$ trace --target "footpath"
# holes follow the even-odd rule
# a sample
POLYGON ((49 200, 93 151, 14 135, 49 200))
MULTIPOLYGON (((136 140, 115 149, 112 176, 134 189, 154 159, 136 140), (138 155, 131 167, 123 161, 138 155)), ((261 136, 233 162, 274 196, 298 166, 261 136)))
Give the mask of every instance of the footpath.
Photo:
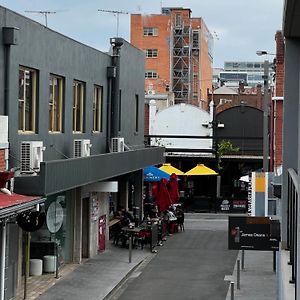
MULTIPOLYGON (((108 243, 107 249, 102 253, 98 254, 95 258, 87 260, 82 264, 77 266, 68 274, 54 281, 52 286, 45 291, 36 286, 36 291, 37 297, 27 299, 52 300, 103 300, 114 299, 114 295, 128 279, 133 278, 141 265, 146 265, 156 254, 150 252, 149 248, 139 249, 133 249, 131 263, 129 263, 129 251, 123 248, 117 247, 108 243)), ((240 270, 240 289, 237 289, 237 263, 235 263, 233 274, 229 274, 223 279, 228 281, 228 291, 226 300, 231 300, 230 281, 233 281, 235 286, 234 295, 235 300, 276 300, 276 274, 273 270, 273 253, 262 251, 245 251, 244 262, 244 270, 240 270)), ((240 251, 237 259, 242 260, 240 251)), ((156 299, 160 300, 166 299, 156 299)))
MULTIPOLYGON (((240 289, 237 289, 237 261, 236 262, 233 274, 230 276, 226 276, 224 280, 233 281, 234 283, 234 300, 273 300, 277 299, 276 274, 273 270, 273 251, 253 251, 249 250, 245 251, 244 260, 244 269, 242 269, 242 251, 240 251, 236 260, 240 260, 240 289)), ((230 285, 227 294, 226 300, 231 300, 231 290, 230 285)))

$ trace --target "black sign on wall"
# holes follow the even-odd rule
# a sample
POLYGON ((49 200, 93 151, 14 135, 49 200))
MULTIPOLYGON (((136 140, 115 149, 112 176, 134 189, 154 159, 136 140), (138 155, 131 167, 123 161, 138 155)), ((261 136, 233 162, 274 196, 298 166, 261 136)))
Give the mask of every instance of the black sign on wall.
POLYGON ((270 251, 279 250, 280 232, 280 228, 278 220, 272 220, 267 217, 241 217, 229 216, 228 239, 228 249, 233 250, 261 250, 270 251))

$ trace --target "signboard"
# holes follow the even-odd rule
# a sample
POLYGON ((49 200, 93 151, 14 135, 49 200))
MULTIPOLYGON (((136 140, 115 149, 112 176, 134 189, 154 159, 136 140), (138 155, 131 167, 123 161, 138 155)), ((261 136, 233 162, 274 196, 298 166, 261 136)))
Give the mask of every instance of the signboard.
POLYGON ((229 216, 228 237, 228 249, 233 250, 261 250, 270 251, 279 250, 280 230, 280 226, 279 221, 271 219, 267 217, 241 217, 229 216))
POLYGON ((234 212, 241 213, 246 213, 247 211, 247 207, 248 203, 247 200, 243 199, 224 199, 220 204, 220 210, 223 212, 229 212, 236 213, 234 212))

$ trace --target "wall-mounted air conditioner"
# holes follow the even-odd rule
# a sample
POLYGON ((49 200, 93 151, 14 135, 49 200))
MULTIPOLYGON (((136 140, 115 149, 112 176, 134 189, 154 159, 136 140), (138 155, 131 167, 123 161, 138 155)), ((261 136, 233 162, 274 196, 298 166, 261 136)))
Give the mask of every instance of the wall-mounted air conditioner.
POLYGON ((111 141, 111 152, 124 152, 124 138, 120 137, 116 137, 118 138, 112 138, 111 141))
POLYGON ((21 146, 20 165, 21 163, 20 169, 21 173, 34 173, 39 172, 40 168, 40 164, 43 160, 43 152, 45 148, 42 141, 23 141, 22 143, 21 141, 21 146))
POLYGON ((90 149, 92 145, 89 139, 75 139, 73 145, 73 157, 76 158, 81 157, 85 157, 90 156, 90 149))

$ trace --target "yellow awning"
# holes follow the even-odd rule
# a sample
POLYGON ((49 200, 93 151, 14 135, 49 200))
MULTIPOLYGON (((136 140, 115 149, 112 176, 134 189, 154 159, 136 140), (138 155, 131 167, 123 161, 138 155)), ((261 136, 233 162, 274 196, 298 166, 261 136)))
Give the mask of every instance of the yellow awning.
POLYGON ((219 175, 215 171, 207 167, 203 164, 197 164, 197 166, 183 174, 186 175, 190 176, 195 175, 219 175))
POLYGON ((166 163, 162 165, 159 169, 164 171, 169 174, 171 174, 175 173, 177 175, 185 175, 183 174, 185 173, 180 170, 174 167, 169 163, 166 163))

